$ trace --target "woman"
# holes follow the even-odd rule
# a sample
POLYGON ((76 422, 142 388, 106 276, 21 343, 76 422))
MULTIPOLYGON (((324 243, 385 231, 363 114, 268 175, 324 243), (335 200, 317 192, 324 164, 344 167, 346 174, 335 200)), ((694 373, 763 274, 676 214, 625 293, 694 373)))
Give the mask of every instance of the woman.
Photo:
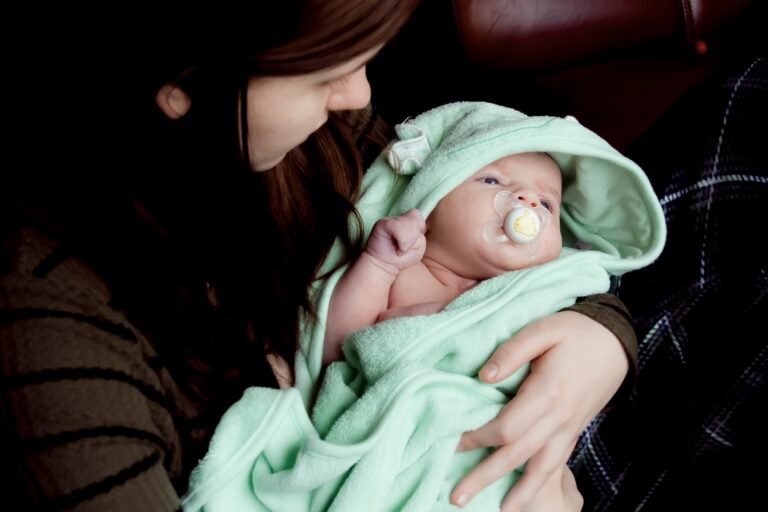
MULTIPOLYGON (((14 75, 24 110, 15 124, 20 165, 4 178, 0 293, 0 335, 3 383, 2 413, 11 487, 24 505, 81 510, 176 510, 191 468, 204 453, 209 435, 224 411, 251 385, 277 386, 269 361, 293 361, 299 309, 308 307, 307 290, 317 266, 338 235, 352 256, 356 249, 354 233, 347 234, 347 222, 359 185, 365 147, 376 139, 365 115, 337 115, 367 106, 370 97, 364 66, 406 21, 417 0, 349 1, 309 0, 254 6, 228 16, 153 13, 157 31, 124 19, 128 32, 58 23, 39 32, 50 44, 43 55, 24 55, 14 75), (211 36, 210 25, 224 24, 224 39, 211 36)), ((577 305, 585 316, 566 310, 535 324, 506 344, 481 373, 488 380, 503 378, 522 363, 537 358, 525 387, 496 420, 464 437, 463 447, 501 446, 453 492, 456 503, 465 502, 492 481, 530 458, 526 475, 508 496, 504 510, 514 510, 529 501, 549 473, 564 462, 580 429, 609 401, 627 372, 627 356, 613 333, 585 315, 601 318, 627 343, 626 322, 601 303, 602 297, 577 305)))

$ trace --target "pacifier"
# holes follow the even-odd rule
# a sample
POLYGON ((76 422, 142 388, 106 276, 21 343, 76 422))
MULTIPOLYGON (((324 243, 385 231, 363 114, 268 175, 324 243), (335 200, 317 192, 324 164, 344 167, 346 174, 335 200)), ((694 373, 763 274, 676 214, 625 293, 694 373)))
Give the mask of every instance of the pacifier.
POLYGON ((494 206, 497 216, 483 228, 483 236, 486 241, 500 243, 511 242, 526 245, 532 256, 538 249, 538 237, 548 225, 551 219, 551 213, 545 207, 540 204, 534 207, 520 200, 511 191, 499 191, 494 198, 494 206))
POLYGON ((510 240, 521 244, 530 242, 537 238, 541 231, 542 221, 533 209, 523 206, 519 206, 511 209, 504 219, 503 228, 504 232, 510 240))

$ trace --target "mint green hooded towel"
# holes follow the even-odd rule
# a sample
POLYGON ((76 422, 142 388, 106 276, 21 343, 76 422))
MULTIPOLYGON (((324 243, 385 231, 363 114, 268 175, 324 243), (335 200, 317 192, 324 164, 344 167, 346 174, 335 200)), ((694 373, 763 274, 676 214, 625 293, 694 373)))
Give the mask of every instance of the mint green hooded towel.
MULTIPOLYGON (((490 278, 469 290, 434 315, 394 318, 354 333, 344 343, 345 360, 331 365, 322 373, 321 361, 329 297, 346 267, 342 267, 312 289, 319 319, 304 318, 301 345, 295 363, 296 387, 285 390, 250 388, 221 420, 206 455, 195 470, 182 506, 188 511, 425 511, 458 510, 447 501, 453 487, 488 451, 454 452, 462 432, 475 429, 493 419, 525 378, 527 367, 496 386, 483 383, 475 376, 495 348, 528 323, 573 304, 578 297, 608 291, 610 277, 650 264, 661 252, 666 232, 659 202, 641 169, 575 120, 550 117, 531 117, 498 105, 468 102, 443 105, 395 127, 399 138, 384 151, 367 172, 358 206, 366 237, 377 219, 418 208, 426 218, 440 199, 482 167, 508 154, 537 151, 549 153, 564 173, 561 224, 565 248, 556 261, 490 278)), ((462 510, 495 511, 518 475, 514 472, 481 492, 462 510)), ((322 267, 332 270, 343 255, 336 245, 322 267)))

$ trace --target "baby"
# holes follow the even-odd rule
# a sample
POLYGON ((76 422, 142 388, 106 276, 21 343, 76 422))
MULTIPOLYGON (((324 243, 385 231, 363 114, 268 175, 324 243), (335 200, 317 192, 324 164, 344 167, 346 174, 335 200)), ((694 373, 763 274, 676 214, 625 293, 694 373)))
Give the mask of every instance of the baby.
MULTIPOLYGON (((341 278, 331 298, 324 349, 324 365, 340 359, 342 343, 348 334, 378 322, 400 316, 432 314, 481 281, 505 272, 527 268, 557 259, 562 248, 559 217, 562 192, 562 175, 556 162, 545 153, 528 152, 506 156, 482 168, 440 200, 425 222, 416 208, 403 215, 381 219, 374 226, 364 251, 341 278)), ((530 505, 529 510, 551 511, 568 509, 565 504, 574 502, 570 470, 565 466, 555 471, 530 505)))
POLYGON ((561 173, 557 163, 545 153, 521 153, 504 157, 482 168, 439 201, 425 223, 418 210, 414 209, 401 216, 384 218, 375 224, 363 253, 342 277, 332 296, 326 330, 324 364, 340 359, 342 341, 350 333, 383 320, 400 316, 436 313, 446 304, 482 280, 510 271, 531 267, 557 258, 562 248, 559 217, 562 183, 561 173))

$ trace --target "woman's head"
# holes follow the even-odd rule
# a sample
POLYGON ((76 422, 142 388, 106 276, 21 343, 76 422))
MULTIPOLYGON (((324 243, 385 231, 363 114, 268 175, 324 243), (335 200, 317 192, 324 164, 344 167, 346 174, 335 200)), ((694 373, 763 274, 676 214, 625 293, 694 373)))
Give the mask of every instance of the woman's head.
POLYGON ((114 293, 114 301, 140 329, 151 335, 181 381, 192 357, 215 369, 205 376, 214 393, 238 397, 244 386, 267 380, 251 353, 278 352, 291 362, 295 348, 299 307, 309 308, 307 290, 323 257, 339 235, 351 251, 354 245, 348 233, 348 221, 363 171, 358 149, 359 132, 334 113, 337 109, 363 107, 369 95, 362 65, 404 24, 418 0, 272 0, 255 2, 222 19, 216 13, 156 15, 153 29, 146 28, 147 20, 121 20, 121 29, 93 22, 40 27, 40 55, 26 54, 24 65, 13 76, 25 98, 16 134, 24 138, 12 181, 21 223, 32 223, 51 231, 104 276, 114 293), (217 375, 234 374, 241 380, 229 386, 216 381, 217 375), (251 172, 274 166, 278 169, 265 173, 251 172))
POLYGON ((370 88, 365 73, 366 64, 380 48, 376 47, 358 56, 331 68, 300 75, 264 77, 254 77, 249 80, 246 97, 248 110, 247 129, 248 160, 253 171, 266 171, 281 162, 287 153, 302 143, 326 122, 332 112, 363 109, 370 102, 370 88))
MULTIPOLYGON (((164 85, 158 87, 157 102, 163 112, 172 119, 182 119, 197 109, 207 110, 213 100, 222 116, 216 120, 227 122, 228 126, 215 126, 226 152, 237 151, 252 170, 261 171, 272 168, 289 152, 325 123, 331 112, 364 108, 370 100, 370 90, 365 74, 365 65, 403 24, 417 4, 417 0, 294 0, 253 5, 236 15, 222 40, 196 43, 191 49, 177 42, 174 57, 166 61, 164 85)), ((161 52, 157 57, 162 60, 170 52, 161 52)), ((210 118, 199 120, 209 126, 210 118)))

